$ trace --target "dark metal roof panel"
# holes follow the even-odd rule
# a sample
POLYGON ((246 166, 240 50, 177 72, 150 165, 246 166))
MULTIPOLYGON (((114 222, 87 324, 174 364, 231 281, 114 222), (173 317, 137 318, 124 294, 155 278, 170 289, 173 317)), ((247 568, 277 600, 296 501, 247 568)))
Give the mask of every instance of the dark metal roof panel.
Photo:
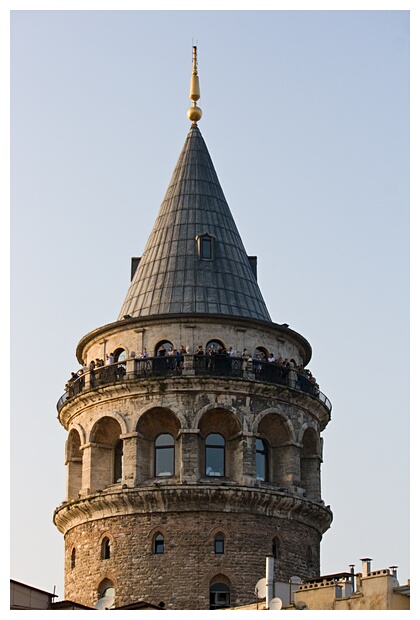
POLYGON ((118 319, 128 314, 134 317, 170 313, 188 313, 205 312, 211 314, 228 314, 271 321, 270 317, 235 223, 225 198, 208 151, 197 125, 193 124, 189 132, 138 267, 135 272, 118 319), (213 245, 214 255, 212 260, 200 260, 196 237, 207 233, 214 238, 213 245))

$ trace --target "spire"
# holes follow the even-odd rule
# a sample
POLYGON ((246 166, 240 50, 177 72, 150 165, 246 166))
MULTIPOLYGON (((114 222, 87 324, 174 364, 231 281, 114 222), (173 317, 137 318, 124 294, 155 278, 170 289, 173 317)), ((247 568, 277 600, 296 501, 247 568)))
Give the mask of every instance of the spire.
POLYGON ((193 46, 193 68, 191 80, 190 97, 194 105, 187 111, 192 124, 177 163, 153 228, 141 258, 137 260, 129 289, 118 320, 127 315, 134 317, 180 313, 185 314, 200 313, 238 316, 270 321, 270 317, 256 280, 255 258, 248 258, 240 236, 225 198, 210 156, 197 124, 202 111, 195 105, 200 96, 197 67, 196 48, 193 46))
POLYGON ((189 107, 187 114, 189 119, 194 123, 198 122, 202 115, 202 111, 196 104, 196 103, 200 97, 200 92, 199 79, 197 67, 197 47, 193 45, 193 64, 191 80, 190 87, 190 98, 193 102, 193 106, 189 107))

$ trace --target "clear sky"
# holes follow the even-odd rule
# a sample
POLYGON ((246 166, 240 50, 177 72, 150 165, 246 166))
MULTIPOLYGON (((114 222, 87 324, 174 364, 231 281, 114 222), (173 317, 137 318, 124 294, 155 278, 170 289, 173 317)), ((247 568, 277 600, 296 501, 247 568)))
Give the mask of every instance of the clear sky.
MULTIPOLYGON (((140 10, 21 10, 12 12, 10 29, 11 311, 10 359, 11 513, 10 578, 63 595, 64 540, 52 522, 53 510, 65 499, 64 431, 57 419, 56 403, 71 372, 78 369, 75 351, 78 341, 91 330, 116 320, 129 285, 131 257, 141 255, 191 123, 187 118, 192 43, 197 44, 203 116, 199 125, 248 254, 258 256, 258 282, 273 321, 288 324, 312 343, 313 355, 309 367, 333 405, 332 420, 323 434, 322 496, 335 517, 321 544, 321 573, 340 572, 370 556, 374 570, 397 565, 400 584, 410 579, 409 432, 410 154, 409 93, 410 13, 406 10, 146 11, 140 10)), ((400 2, 392 8, 412 8, 409 3, 400 2)))

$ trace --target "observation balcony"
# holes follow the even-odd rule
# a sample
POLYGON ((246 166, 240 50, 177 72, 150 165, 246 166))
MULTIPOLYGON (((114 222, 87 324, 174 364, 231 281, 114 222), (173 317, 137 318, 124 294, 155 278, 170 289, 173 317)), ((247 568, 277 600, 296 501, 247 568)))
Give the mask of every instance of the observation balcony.
POLYGON ((330 413, 332 408, 330 400, 319 390, 318 386, 301 374, 293 367, 285 367, 273 362, 264 362, 246 357, 214 356, 186 354, 182 357, 174 356, 163 356, 141 359, 133 358, 110 365, 106 365, 84 373, 76 379, 68 381, 68 390, 62 395, 57 404, 58 413, 66 402, 80 394, 91 390, 120 382, 140 380, 149 378, 168 377, 216 376, 226 378, 237 378, 280 385, 308 394, 321 401, 330 413))

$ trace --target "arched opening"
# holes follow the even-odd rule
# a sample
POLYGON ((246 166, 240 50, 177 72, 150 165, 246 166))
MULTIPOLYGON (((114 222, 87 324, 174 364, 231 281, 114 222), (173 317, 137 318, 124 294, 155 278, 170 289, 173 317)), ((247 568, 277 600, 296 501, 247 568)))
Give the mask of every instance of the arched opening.
POLYGON ((67 482, 67 500, 76 499, 82 487, 82 453, 80 449, 81 445, 81 441, 79 433, 76 429, 72 429, 69 434, 66 447, 67 482))
POLYGON ((267 442, 260 438, 256 438, 256 479, 262 481, 266 482, 269 480, 268 475, 269 470, 268 467, 268 449, 267 442))
POLYGON ((167 340, 163 340, 159 342, 158 342, 154 350, 154 356, 157 357, 162 357, 167 355, 171 347, 173 350, 173 343, 167 340))
POLYGON ((271 553, 273 555, 274 559, 279 559, 280 557, 280 542, 278 538, 276 537, 272 538, 271 553))
POLYGON ((162 433, 155 439, 155 476, 173 476, 175 469, 175 442, 173 436, 168 433, 162 433))
POLYGON ((153 541, 153 553, 156 554, 163 554, 164 552, 164 536, 160 533, 158 533, 154 536, 153 541))
POLYGON ((205 352, 207 355, 216 354, 222 350, 226 351, 226 348, 224 343, 220 340, 216 339, 211 339, 213 340, 208 341, 205 348, 205 352))
MULTIPOLYGON (((281 488, 285 488, 296 483, 295 477, 296 473, 299 469, 299 457, 296 447, 291 444, 291 432, 285 419, 279 413, 271 412, 262 417, 258 427, 258 433, 266 442, 265 447, 270 449, 270 459, 266 461, 269 467, 268 474, 268 478, 272 484, 281 488)), ((263 454, 259 454, 259 458, 263 461, 263 454)))
POLYGON ((112 482, 117 483, 122 481, 123 469, 123 440, 119 439, 116 443, 114 447, 114 478, 112 482))
POLYGON ((100 584, 98 588, 98 601, 96 605, 95 604, 95 609, 115 609, 115 594, 116 594, 114 585, 110 579, 104 579, 100 584))
POLYGON ((90 439, 91 445, 91 460, 90 475, 91 479, 90 486, 93 491, 101 490, 115 483, 118 468, 122 467, 122 447, 118 444, 120 437, 122 431, 120 425, 115 418, 105 416, 98 421, 93 427, 90 439))
POLYGON ((175 476, 179 471, 181 465, 180 461, 181 457, 179 432, 181 427, 180 422, 175 413, 168 409, 155 407, 144 413, 140 418, 136 426, 136 430, 140 435, 137 445, 137 459, 136 478, 137 484, 157 476, 175 476))
POLYGON ((265 347, 259 346, 254 351, 253 358, 259 360, 263 362, 267 361, 269 355, 267 350, 265 347))
POLYGON ((71 569, 74 569, 76 565, 76 549, 77 548, 73 547, 71 552, 71 556, 70 565, 71 569))
POLYGON ((230 607, 230 587, 227 583, 219 582, 214 583, 210 585, 210 604, 209 608, 210 610, 226 608, 230 607))
POLYGON ((102 539, 101 546, 101 558, 102 560, 106 560, 110 559, 111 555, 111 545, 110 540, 107 536, 102 539))
POLYGON ((225 476, 225 439, 220 433, 210 433, 205 440, 205 471, 207 476, 218 476, 222 477, 225 476))
POLYGON ((205 476, 223 476, 240 483, 243 479, 243 448, 241 430, 241 424, 236 414, 227 409, 215 408, 207 411, 203 414, 199 422, 200 437, 199 444, 199 472, 205 476))
POLYGON ((217 554, 224 554, 225 545, 225 541, 224 536, 222 533, 217 533, 215 537, 214 538, 214 553, 217 554))
POLYGON ((114 359, 114 363, 120 363, 126 360, 126 353, 125 349, 120 347, 115 350, 113 354, 114 359))

